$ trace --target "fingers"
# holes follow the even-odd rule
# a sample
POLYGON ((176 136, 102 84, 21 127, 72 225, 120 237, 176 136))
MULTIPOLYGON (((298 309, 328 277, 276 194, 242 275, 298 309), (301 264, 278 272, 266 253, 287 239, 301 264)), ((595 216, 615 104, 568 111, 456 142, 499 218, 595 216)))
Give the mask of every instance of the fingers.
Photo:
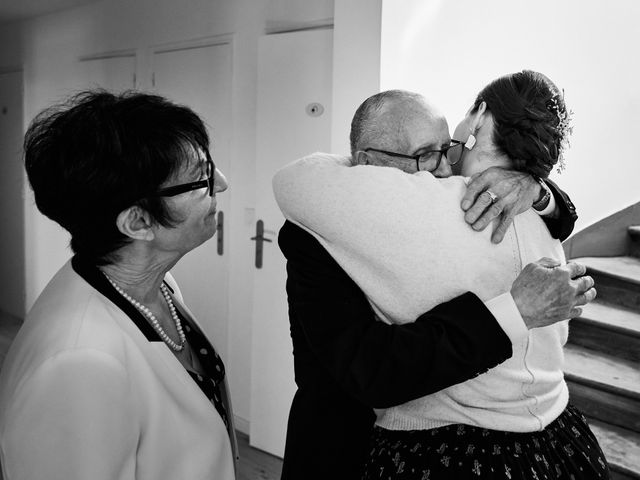
POLYGON ((569 318, 574 318, 578 317, 582 315, 582 308, 576 307, 575 307, 571 309, 569 314, 569 318))
MULTIPOLYGON (((487 186, 486 177, 481 173, 472 177, 472 179, 468 185, 466 192, 461 202, 461 207, 465 212, 473 205, 477 203, 477 198, 481 193, 485 191, 487 186)), ((490 202, 490 199, 485 199, 489 202, 490 202)), ((484 207, 480 212, 484 211, 484 207)))
POLYGON ((595 283, 592 277, 590 276, 585 275, 575 280, 577 291, 579 293, 583 293, 587 291, 592 288, 595 284, 595 283))
POLYGON ((578 277, 582 277, 586 272, 586 267, 583 265, 576 262, 571 261, 567 263, 566 268, 569 273, 571 279, 574 279, 578 277))
POLYGON ((513 214, 505 212, 502 216, 501 220, 494 230, 492 237, 492 242, 497 244, 502 241, 508 229, 511 225, 513 221, 513 214))
POLYGON ((576 297, 575 304, 576 306, 585 305, 589 303, 595 299, 597 295, 597 292, 595 288, 589 288, 585 293, 577 295, 576 297))
POLYGON ((484 193, 479 195, 473 205, 465 214, 465 221, 471 225, 475 230, 479 231, 484 230, 488 224, 500 214, 504 208, 503 203, 499 200, 492 204, 492 199, 490 195, 484 193))
POLYGON ((583 276, 574 281, 577 292, 575 299, 574 306, 571 312, 571 319, 582 314, 582 309, 578 306, 586 305, 594 300, 597 296, 597 292, 594 286, 595 283, 592 277, 588 276, 583 276), (574 310, 580 310, 576 316, 572 314, 574 310))

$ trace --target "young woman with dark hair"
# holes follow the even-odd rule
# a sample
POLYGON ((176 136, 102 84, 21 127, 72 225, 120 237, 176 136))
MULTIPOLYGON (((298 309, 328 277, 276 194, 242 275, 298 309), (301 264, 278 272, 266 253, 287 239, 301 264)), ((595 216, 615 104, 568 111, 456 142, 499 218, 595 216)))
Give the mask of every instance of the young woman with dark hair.
POLYGON ((546 179, 556 164, 561 171, 564 166, 562 152, 568 145, 568 138, 571 132, 570 119, 571 112, 567 110, 562 93, 546 76, 537 72, 527 70, 501 77, 493 81, 480 92, 468 113, 455 130, 453 138, 464 142, 467 148, 453 150, 450 160, 454 173, 468 177, 491 166, 502 166, 529 173, 539 178, 546 179))

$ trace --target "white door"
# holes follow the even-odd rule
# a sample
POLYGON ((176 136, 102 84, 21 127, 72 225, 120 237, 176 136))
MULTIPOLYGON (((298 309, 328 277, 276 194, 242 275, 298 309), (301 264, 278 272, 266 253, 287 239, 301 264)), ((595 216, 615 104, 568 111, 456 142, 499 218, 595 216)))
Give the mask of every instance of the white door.
POLYGON ((86 58, 80 60, 81 74, 83 84, 83 88, 93 88, 100 87, 114 92, 118 92, 129 89, 135 88, 135 79, 136 57, 132 54, 126 55, 97 58, 86 58))
POLYGON ((315 151, 329 151, 331 126, 332 30, 326 29, 263 36, 260 40, 259 47, 257 124, 256 220, 263 222, 264 235, 270 242, 263 243, 262 267, 254 267, 254 289, 252 331, 252 368, 250 444, 278 456, 283 456, 288 413, 295 389, 291 340, 289 330, 285 284, 286 279, 285 260, 277 245, 277 233, 284 220, 273 198, 271 180, 276 170, 287 163, 315 151))
MULTIPOLYGON (((228 174, 229 170, 231 127, 231 47, 228 43, 154 52, 153 58, 153 84, 157 93, 194 110, 207 124, 211 141, 211 153, 213 161, 221 171, 228 174)), ((228 358, 227 332, 228 328, 228 287, 229 251, 227 226, 229 222, 225 215, 229 209, 228 191, 217 195, 218 231, 215 237, 182 258, 172 271, 180 286, 186 302, 212 340, 222 358, 228 358)))
POLYGON ((3 287, 0 291, 0 310, 20 318, 25 318, 25 265, 23 183, 22 141, 23 133, 23 99, 22 72, 0 73, 0 226, 0 246, 0 277, 4 279, 3 287))

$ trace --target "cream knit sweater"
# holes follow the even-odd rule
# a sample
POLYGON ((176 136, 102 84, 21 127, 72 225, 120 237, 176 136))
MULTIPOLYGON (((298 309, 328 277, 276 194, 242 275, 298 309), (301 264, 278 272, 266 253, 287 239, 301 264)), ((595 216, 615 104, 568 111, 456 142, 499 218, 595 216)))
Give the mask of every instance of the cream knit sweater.
MULTIPOLYGON (((351 167, 348 158, 317 153, 287 165, 276 174, 273 180, 275 197, 285 217, 312 233, 363 290, 381 320, 394 323, 407 323, 439 304, 470 290, 485 302, 509 291, 513 282, 525 265, 546 256, 565 262, 562 246, 550 236, 542 220, 532 210, 518 216, 499 245, 490 242, 491 228, 475 233, 466 222, 459 205, 466 188, 466 180, 461 177, 438 179, 425 172, 410 175, 393 168, 366 166, 351 167)), ((548 327, 530 330, 522 329, 519 335, 511 334, 513 354, 509 360, 477 377, 434 394, 378 412, 377 424, 387 429, 400 430, 426 429, 460 423, 505 431, 528 432, 542 429, 560 415, 568 402, 568 391, 563 376, 563 346, 568 336, 568 321, 548 327)))

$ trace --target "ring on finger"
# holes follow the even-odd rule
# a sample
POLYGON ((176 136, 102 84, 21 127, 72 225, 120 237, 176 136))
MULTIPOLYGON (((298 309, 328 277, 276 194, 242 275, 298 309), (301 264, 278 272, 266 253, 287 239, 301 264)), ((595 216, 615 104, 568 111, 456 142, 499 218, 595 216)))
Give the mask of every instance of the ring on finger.
POLYGON ((488 189, 483 192, 488 194, 490 198, 491 204, 493 204, 498 200, 498 196, 488 189))

